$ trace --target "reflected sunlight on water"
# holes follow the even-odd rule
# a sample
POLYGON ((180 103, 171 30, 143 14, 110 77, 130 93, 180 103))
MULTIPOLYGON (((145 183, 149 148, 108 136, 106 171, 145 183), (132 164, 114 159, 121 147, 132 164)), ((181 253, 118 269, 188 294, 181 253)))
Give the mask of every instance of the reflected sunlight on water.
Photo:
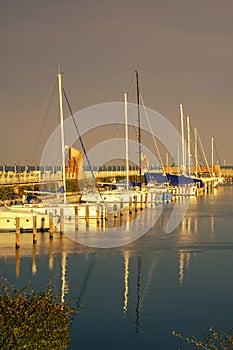
MULTIPOLYGON (((172 206, 167 206, 157 222, 143 237, 125 246, 108 249, 100 249, 83 246, 63 235, 55 234, 51 240, 48 233, 38 233, 37 243, 33 245, 32 234, 21 234, 21 247, 15 250, 15 233, 0 233, 0 266, 1 276, 6 277, 17 286, 21 287, 31 280, 36 290, 43 290, 50 278, 56 292, 60 292, 62 300, 75 297, 77 302, 83 306, 73 322, 70 349, 115 349, 131 347, 135 349, 148 348, 165 349, 190 348, 171 335, 171 330, 177 330, 184 334, 205 334, 211 325, 223 330, 232 327, 233 296, 233 282, 228 270, 233 263, 233 194, 232 187, 221 187, 217 191, 191 199, 188 211, 179 226, 172 233, 166 233, 166 225, 172 210, 172 206)), ((153 215, 153 211, 143 211, 138 225, 143 225, 144 219, 153 215)), ((97 232, 104 229, 99 226, 97 232)))

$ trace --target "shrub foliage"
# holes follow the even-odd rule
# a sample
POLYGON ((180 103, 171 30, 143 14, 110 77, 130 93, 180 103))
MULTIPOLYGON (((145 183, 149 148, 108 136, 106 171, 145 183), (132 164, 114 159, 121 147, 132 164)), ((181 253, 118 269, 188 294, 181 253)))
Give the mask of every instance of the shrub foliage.
POLYGON ((51 286, 49 284, 45 293, 35 293, 31 285, 22 289, 15 289, 13 285, 6 281, 0 281, 1 292, 0 299, 0 349, 31 349, 57 349, 62 350, 67 348, 70 340, 69 337, 72 315, 77 312, 77 308, 70 308, 70 304, 71 300, 63 302, 60 301, 60 295, 53 295, 51 286))
POLYGON ((197 349, 214 350, 233 350, 233 328, 232 328, 227 332, 222 331, 218 332, 212 327, 209 330, 209 334, 203 336, 203 339, 200 339, 195 336, 189 337, 184 336, 177 332, 173 331, 172 334, 182 339, 188 343, 191 344, 195 345, 196 350, 197 349))

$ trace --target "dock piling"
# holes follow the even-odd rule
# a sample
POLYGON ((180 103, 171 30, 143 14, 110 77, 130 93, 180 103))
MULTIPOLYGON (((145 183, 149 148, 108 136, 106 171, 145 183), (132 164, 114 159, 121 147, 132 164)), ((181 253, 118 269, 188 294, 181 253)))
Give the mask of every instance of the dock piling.
POLYGON ((37 242, 37 217, 35 214, 33 217, 33 244, 36 244, 37 242))
POLYGON ((63 234, 64 232, 64 208, 60 208, 60 234, 63 234))
POLYGON ((20 246, 20 218, 18 217, 16 217, 16 248, 17 250, 20 246))
POLYGON ((145 207, 147 207, 148 201, 148 192, 146 192, 145 197, 145 207))
POLYGON ((123 198, 121 199, 120 208, 120 216, 123 216, 124 212, 124 205, 123 198))
POLYGON ((75 230, 78 230, 78 206, 76 206, 74 207, 75 217, 75 230))
POLYGON ((40 231, 43 232, 45 231, 45 219, 43 216, 41 219, 41 224, 40 231))
POLYGON ((114 202, 114 218, 117 218, 118 216, 117 204, 118 203, 114 202))
POLYGON ((86 225, 88 228, 89 224, 89 205, 86 205, 86 225))
POLYGON ((137 206, 137 198, 138 200, 137 195, 134 196, 135 207, 135 211, 136 213, 138 209, 137 206))
POLYGON ((140 197, 140 210, 143 210, 143 194, 141 194, 140 197))
POLYGON ((130 195, 129 200, 129 214, 132 214, 132 198, 130 195))
POLYGON ((96 211, 97 223, 98 225, 100 222, 100 206, 98 203, 96 211))
POLYGON ((51 211, 49 214, 49 236, 51 240, 53 237, 53 233, 54 229, 53 224, 53 214, 51 211))

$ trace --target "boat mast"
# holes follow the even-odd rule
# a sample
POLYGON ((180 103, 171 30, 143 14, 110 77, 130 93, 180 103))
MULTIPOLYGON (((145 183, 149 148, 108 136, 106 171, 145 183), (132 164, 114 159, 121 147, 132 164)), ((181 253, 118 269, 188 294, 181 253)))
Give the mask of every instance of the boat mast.
POLYGON ((65 151, 64 136, 63 117, 63 109, 62 90, 62 75, 59 69, 58 73, 57 78, 58 76, 58 84, 59 102, 60 121, 61 138, 61 142, 62 158, 62 178, 63 184, 64 194, 63 201, 65 205, 66 203, 66 187, 65 168, 65 151))
POLYGON ((205 153, 201 140, 198 132, 197 131, 198 140, 201 147, 202 152, 206 165, 209 175, 211 175, 211 173, 207 159, 205 153))
POLYGON ((211 152, 212 158, 211 156, 212 162, 212 176, 214 176, 214 139, 212 136, 211 141, 211 152))
POLYGON ((178 142, 178 148, 177 163, 177 173, 179 176, 180 172, 180 146, 178 142))
POLYGON ((127 105, 127 94, 128 93, 124 92, 124 106, 125 124, 125 145, 126 163, 126 191, 130 190, 129 189, 129 158, 128 141, 128 122, 127 105))
POLYGON ((140 187, 140 191, 142 187, 141 180, 142 175, 141 168, 141 128, 140 123, 141 125, 140 118, 140 98, 139 81, 138 73, 139 72, 135 71, 136 76, 137 92, 137 97, 138 115, 138 135, 139 153, 139 171, 140 187))
POLYGON ((188 139, 187 141, 188 143, 188 175, 190 178, 190 159, 191 155, 190 144, 191 140, 190 142, 190 119, 188 115, 187 117, 187 131, 188 137, 187 135, 188 139))
POLYGON ((181 126, 181 130, 182 146, 182 168, 181 166, 183 173, 183 175, 186 175, 185 158, 185 154, 184 139, 184 123, 183 118, 184 120, 183 111, 183 107, 181 103, 180 106, 180 114, 181 126))
POLYGON ((194 134, 195 150, 195 174, 197 178, 198 172, 198 165, 197 150, 197 129, 195 126, 194 130, 194 134))

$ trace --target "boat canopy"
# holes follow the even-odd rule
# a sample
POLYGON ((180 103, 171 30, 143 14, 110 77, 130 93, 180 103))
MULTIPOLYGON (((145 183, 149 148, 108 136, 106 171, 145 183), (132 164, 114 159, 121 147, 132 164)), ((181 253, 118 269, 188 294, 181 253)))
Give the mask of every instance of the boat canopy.
POLYGON ((145 185, 147 185, 149 183, 162 184, 167 182, 168 180, 166 176, 167 175, 165 175, 161 173, 146 172, 144 173, 145 185))
POLYGON ((178 186, 194 184, 198 184, 198 185, 201 189, 203 186, 203 181, 200 179, 194 177, 190 177, 182 175, 166 174, 168 180, 171 186, 178 186))

